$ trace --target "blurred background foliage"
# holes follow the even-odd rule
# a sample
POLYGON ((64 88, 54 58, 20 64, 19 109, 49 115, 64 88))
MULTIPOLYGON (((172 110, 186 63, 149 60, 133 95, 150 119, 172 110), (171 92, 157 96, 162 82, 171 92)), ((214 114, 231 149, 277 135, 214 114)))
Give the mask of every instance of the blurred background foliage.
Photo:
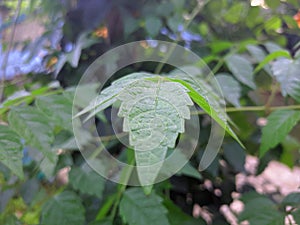
MULTIPOLYGON (((18 142, 22 152, 16 153, 14 164, 7 157, 5 135, 1 143, 0 166, 0 224, 41 224, 45 225, 94 224, 136 224, 143 225, 151 222, 159 225, 172 224, 248 224, 241 221, 247 221, 255 225, 300 224, 299 193, 289 193, 299 191, 300 139, 299 111, 282 112, 268 116, 277 109, 299 110, 300 94, 300 2, 296 0, 143 0, 137 1, 115 0, 0 0, 0 80, 0 121, 4 132, 8 123, 21 137, 11 141, 18 142), (221 86, 227 103, 229 117, 236 125, 235 131, 247 148, 243 149, 227 136, 218 157, 208 169, 200 173, 196 169, 208 139, 210 128, 210 119, 205 115, 200 115, 201 127, 201 136, 198 148, 189 163, 180 173, 166 181, 155 185, 155 190, 144 204, 155 205, 145 212, 131 202, 143 198, 140 188, 121 189, 118 185, 105 180, 87 167, 72 138, 71 117, 72 98, 75 86, 89 65, 98 57, 110 49, 132 41, 142 40, 146 49, 156 44, 151 39, 175 42, 193 51, 203 59, 214 73, 221 86), (275 174, 275 176, 286 176, 297 184, 288 192, 281 189, 284 184, 274 184, 268 179, 261 183, 253 179, 264 173, 270 162, 275 161, 286 166, 298 175, 275 174), (49 149, 58 152, 50 163, 43 155, 47 155, 49 149), (156 206, 161 212, 162 222, 153 222, 156 216, 156 206), (32 140, 21 131, 31 129, 32 140), (234 210, 233 203, 242 205, 239 210, 234 210), (266 123, 273 120, 273 126, 266 127, 266 123), (28 123, 32 118, 40 123, 28 123), (150 220, 143 220, 140 215, 145 215, 150 220), (136 212, 131 215, 126 208, 136 212), (21 121, 22 126, 12 121, 21 121)), ((140 63, 125 68, 120 74, 127 74, 138 71, 154 72, 156 63, 140 63)), ((123 148, 118 141, 108 139, 111 153, 118 155, 123 148)), ((108 130, 109 117, 105 113, 98 118, 99 129, 108 130)), ((119 59, 112 59, 108 66, 116 66, 119 59)), ((170 68, 165 67, 163 72, 169 72, 170 68)), ((109 131, 101 134, 110 135, 109 131)))

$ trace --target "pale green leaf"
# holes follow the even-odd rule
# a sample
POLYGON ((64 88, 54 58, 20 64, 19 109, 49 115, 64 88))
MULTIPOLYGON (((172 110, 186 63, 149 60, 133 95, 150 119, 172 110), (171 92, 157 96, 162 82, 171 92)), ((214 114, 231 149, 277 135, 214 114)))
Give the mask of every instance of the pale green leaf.
POLYGON ((283 96, 287 96, 288 95, 290 96, 299 102, 300 102, 300 72, 299 74, 300 68, 300 59, 294 60, 282 58, 280 59, 279 59, 275 62, 274 63, 272 67, 273 74, 277 81, 280 83, 283 96))
POLYGON ((138 167, 138 171, 139 179, 142 185, 152 185, 161 167, 168 148, 174 148, 178 134, 184 132, 184 120, 190 118, 190 111, 188 106, 193 104, 185 88, 178 83, 170 82, 159 78, 155 80, 139 80, 129 85, 119 94, 118 98, 121 102, 120 109, 118 115, 124 117, 123 128, 124 132, 129 132, 129 141, 135 150, 136 163, 138 167))
POLYGON ((76 225, 84 225, 85 219, 84 215, 85 211, 80 199, 75 193, 69 191, 65 191, 57 195, 56 195, 47 202, 44 205, 42 209, 41 220, 41 225, 71 225, 69 224, 76 225))
POLYGON ((233 77, 228 74, 224 73, 220 74, 217 74, 216 77, 217 80, 223 93, 225 99, 234 106, 239 107, 240 105, 239 100, 241 96, 241 89, 240 85, 233 77))
POLYGON ((268 62, 264 62, 264 64, 261 64, 261 62, 263 62, 266 57, 266 53, 260 46, 256 45, 249 45, 248 44, 247 49, 255 60, 256 60, 256 63, 259 63, 260 66, 258 70, 257 69, 258 67, 255 68, 254 73, 255 73, 259 70, 263 68, 269 74, 271 74, 271 68, 269 64, 268 66, 269 60, 268 62))
POLYGON ((23 153, 22 151, 23 147, 21 143, 20 138, 16 133, 12 131, 6 126, 0 126, 0 162, 4 164, 6 166, 15 174, 20 178, 22 179, 24 177, 22 163, 23 153))
POLYGON ((141 188, 131 188, 125 191, 120 203, 120 214, 124 222, 130 225, 150 225, 148 224, 155 225, 170 225, 167 217, 167 209, 163 206, 161 197, 160 197, 153 192, 149 195, 146 196, 143 192, 141 188))
POLYGON ((244 57, 240 55, 234 54, 236 55, 231 55, 226 57, 226 63, 229 69, 232 73, 240 82, 249 87, 253 89, 257 88, 254 82, 253 72, 253 68, 250 62, 244 57))
POLYGON ((267 124, 262 130, 262 135, 261 144, 259 152, 260 152, 260 156, 262 156, 269 150, 277 145, 282 141, 284 140, 284 139, 292 129, 300 120, 300 113, 299 111, 289 110, 279 110, 273 112, 268 116, 267 120, 267 124))
POLYGON ((50 161, 54 161, 55 155, 51 150, 51 145, 54 139, 52 127, 49 125, 49 121, 42 112, 38 111, 36 108, 29 106, 23 106, 21 107, 13 108, 10 112, 8 116, 8 120, 11 128, 23 138, 24 138, 26 142, 29 146, 33 147, 42 152, 44 156, 48 157, 50 161))
POLYGON ((79 168, 80 167, 73 167, 70 172, 69 175, 69 181, 72 186, 75 190, 79 190, 81 193, 86 194, 94 195, 100 198, 102 197, 102 195, 104 188, 105 183, 105 179, 98 174, 90 168, 86 165, 88 164, 83 164, 83 166, 79 168))
POLYGON ((137 80, 148 77, 153 77, 154 75, 147 73, 134 73, 127 76, 121 78, 115 81, 108 87, 101 91, 101 94, 91 101, 90 104, 77 114, 75 117, 77 117, 86 113, 89 112, 89 116, 86 118, 88 119, 95 115, 106 108, 113 104, 117 99, 118 94, 127 86, 137 80))

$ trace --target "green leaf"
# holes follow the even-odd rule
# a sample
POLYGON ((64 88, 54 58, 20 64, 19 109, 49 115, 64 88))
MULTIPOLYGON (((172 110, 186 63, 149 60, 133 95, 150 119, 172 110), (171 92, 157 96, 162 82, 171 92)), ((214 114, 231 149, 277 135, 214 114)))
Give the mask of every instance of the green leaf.
POLYGON ((245 207, 243 211, 239 216, 239 220, 240 222, 246 220, 252 225, 280 225, 284 224, 285 214, 282 212, 278 211, 278 206, 271 201, 271 200, 264 196, 258 195, 254 195, 250 193, 249 197, 245 196, 247 197, 241 200, 245 203, 245 207))
POLYGON ((196 103, 209 115, 229 134, 231 136, 243 147, 245 146, 241 143, 241 142, 237 136, 227 123, 226 118, 221 117, 221 115, 213 108, 210 105, 205 98, 192 88, 190 84, 182 80, 176 79, 169 79, 175 82, 181 83, 184 86, 190 91, 189 94, 193 101, 196 103))
POLYGON ((72 102, 62 95, 51 95, 49 96, 45 96, 37 98, 36 102, 35 102, 37 106, 44 114, 45 115, 58 126, 65 129, 72 131, 73 130, 72 125, 72 102))
POLYGON ((217 74, 216 77, 217 80, 223 93, 225 99, 234 106, 239 107, 240 105, 239 100, 241 96, 241 88, 239 83, 231 76, 230 75, 225 73, 220 73, 222 74, 217 74))
POLYGON ((272 69, 268 66, 268 62, 269 63, 274 60, 278 58, 283 57, 291 59, 290 53, 288 51, 284 50, 279 50, 281 51, 275 51, 266 56, 264 59, 260 60, 261 61, 257 67, 255 68, 254 73, 255 73, 259 72, 262 68, 266 68, 264 69, 270 74, 272 74, 271 71, 269 73, 269 69, 272 69))
POLYGON ((85 211, 80 199, 75 193, 69 191, 65 191, 55 196, 43 205, 41 219, 41 225, 71 225, 69 224, 76 225, 83 225, 85 221, 85 211))
POLYGON ((117 97, 121 102, 120 109, 118 115, 124 117, 123 128, 123 132, 129 132, 129 143, 135 148, 135 155, 139 179, 142 185, 152 185, 160 170, 167 152, 168 148, 174 148, 178 134, 184 132, 184 120, 190 118, 190 111, 188 106, 193 104, 185 88, 178 83, 170 82, 159 78, 151 80, 139 80, 127 86, 117 97))
POLYGON ((291 214, 293 217, 296 223, 296 224, 300 224, 300 209, 299 209, 291 213, 291 214))
POLYGON ((143 192, 141 188, 130 188, 124 192, 124 194, 120 203, 120 214, 124 222, 130 225, 150 225, 148 224, 155 225, 168 225, 170 224, 167 217, 167 209, 163 206, 161 197, 160 197, 153 192, 150 195, 146 196, 143 192))
POLYGON ((50 161, 55 162, 55 153, 51 151, 51 144, 54 139, 52 128, 49 124, 49 120, 44 116, 44 114, 39 111, 35 108, 30 106, 23 106, 21 107, 13 108, 10 112, 8 116, 8 120, 11 128, 23 138, 25 139, 26 143, 30 146, 35 148, 43 153, 50 161))
POLYGON ((282 142, 287 135, 292 129, 300 120, 300 113, 299 111, 289 110, 280 110, 272 112, 267 119, 268 123, 267 124, 262 130, 262 135, 261 144, 259 152, 261 157, 270 149, 274 147, 281 142, 282 142))
POLYGON ((202 220, 200 219, 196 219, 186 214, 172 202, 170 200, 166 200, 165 199, 164 204, 168 210, 168 217, 171 225, 203 225, 207 224, 202 220))
MULTIPOLYGON (((256 45, 249 45, 248 44, 247 49, 255 60, 256 60, 256 63, 259 63, 261 66, 262 67, 258 69, 260 70, 260 69, 264 68, 265 71, 269 74, 271 74, 271 69, 270 65, 267 64, 270 62, 267 62, 261 65, 261 63, 266 58, 266 54, 265 52, 260 46, 256 45)), ((258 72, 256 67, 254 71, 254 73, 258 72)))
POLYGON ((190 162, 189 162, 179 171, 178 171, 176 175, 183 175, 191 177, 197 179, 201 180, 202 178, 201 174, 200 173, 196 168, 192 166, 190 162))
POLYGON ((300 102, 300 78, 299 74, 300 68, 300 59, 294 60, 281 58, 276 61, 272 66, 272 68, 273 74, 276 79, 281 85, 281 87, 282 95, 285 96, 289 95, 297 101, 300 102))
POLYGON ((155 37, 159 32, 159 31, 162 26, 161 20, 159 18, 155 17, 147 17, 145 23, 145 27, 147 31, 151 37, 155 37))
POLYGON ((0 125, 0 162, 4 164, 6 166, 15 174, 21 179, 24 177, 22 163, 23 153, 22 151, 23 147, 20 141, 20 137, 16 133, 12 131, 6 126, 4 126, 0 125))
POLYGON ((90 225, 113 225, 113 224, 112 220, 108 219, 104 219, 106 220, 95 221, 91 223, 88 224, 90 225))
POLYGON ((224 16, 225 21, 230 23, 235 24, 241 21, 247 15, 248 7, 249 9, 248 5, 243 2, 238 2, 234 4, 230 8, 226 13, 224 16))
POLYGON ((250 62, 244 57, 240 55, 235 54, 233 55, 227 56, 225 60, 227 65, 229 69, 236 78, 242 83, 253 89, 257 88, 256 87, 253 76, 253 68, 250 62))
POLYGON ((300 193, 292 193, 288 195, 283 199, 281 204, 284 206, 291 206, 296 208, 300 208, 300 193))
POLYGON ((105 179, 95 172, 95 171, 91 170, 87 164, 83 164, 83 166, 79 168, 80 167, 73 167, 70 172, 69 175, 69 181, 72 186, 75 190, 79 190, 81 193, 86 194, 94 195, 100 198, 102 197, 102 194, 104 189, 105 183, 105 179))
POLYGON ((118 94, 127 86, 132 83, 142 78, 151 77, 155 76, 153 74, 145 73, 134 73, 127 76, 121 78, 115 81, 108 87, 101 91, 101 94, 91 101, 90 104, 77 114, 75 117, 77 117, 84 114, 88 112, 90 113, 88 117, 86 118, 88 119, 92 117, 106 108, 113 104, 117 99, 118 94))
POLYGON ((224 153, 224 157, 229 164, 233 167, 236 172, 240 172, 244 171, 244 167, 246 156, 244 149, 243 149, 236 143, 231 143, 229 144, 225 144, 223 145, 224 153))

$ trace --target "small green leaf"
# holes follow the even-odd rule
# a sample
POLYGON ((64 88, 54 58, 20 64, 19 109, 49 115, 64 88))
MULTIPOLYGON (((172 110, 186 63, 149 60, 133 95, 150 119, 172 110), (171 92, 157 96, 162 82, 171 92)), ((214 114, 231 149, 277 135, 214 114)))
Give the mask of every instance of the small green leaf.
POLYGON ((257 88, 256 87, 253 76, 253 68, 250 62, 244 57, 240 55, 234 54, 236 55, 231 55, 227 57, 226 58, 225 60, 227 65, 229 69, 236 78, 242 83, 253 89, 257 88))
POLYGON ((79 190, 81 193, 86 194, 94 195, 100 198, 102 197, 102 194, 104 189, 105 183, 105 179, 95 172, 95 171, 91 170, 87 164, 83 164, 82 168, 74 167, 72 168, 69 174, 69 181, 72 186, 75 190, 79 190))
POLYGON ((11 110, 8 116, 8 120, 11 128, 23 138, 24 138, 27 144, 33 147, 42 152, 45 156, 49 158, 49 160, 54 162, 55 154, 51 150, 51 144, 54 139, 52 128, 49 124, 49 120, 45 116, 44 114, 39 111, 35 108, 30 106, 23 106, 21 107, 16 107, 11 110))
POLYGON ((41 220, 41 225, 71 225, 69 224, 76 225, 83 225, 85 221, 85 211, 80 198, 74 193, 69 191, 65 191, 55 196, 47 202, 44 205, 42 209, 41 220))
POLYGON ((23 153, 22 151, 23 147, 20 141, 20 137, 16 133, 12 131, 6 126, 4 126, 0 125, 0 162, 4 164, 6 166, 15 174, 21 179, 24 177, 22 163, 23 153))
POLYGON ((284 140, 284 139, 287 135, 292 129, 300 120, 300 113, 299 111, 289 110, 277 110, 279 111, 275 111, 268 116, 267 120, 268 122, 266 126, 262 128, 262 135, 261 144, 259 152, 261 157, 269 150, 277 145, 284 140))
POLYGON ((95 222, 89 223, 89 225, 113 225, 113 221, 109 219, 104 219, 106 220, 93 221, 95 222))
POLYGON ((300 102, 300 78, 299 74, 300 68, 300 59, 294 60, 282 58, 279 58, 272 66, 272 68, 273 74, 276 79, 281 85, 281 89, 283 96, 285 96, 289 95, 297 101, 300 102))
POLYGON ((217 74, 216 77, 217 80, 223 93, 225 99, 234 106, 239 107, 240 105, 239 100, 241 96, 241 89, 240 85, 233 77, 228 74, 224 73, 220 74, 217 74))
POLYGON ((151 37, 155 37, 159 32, 159 31, 162 26, 161 20, 159 18, 155 17, 147 17, 145 23, 145 27, 147 31, 151 37))
POLYGON ((146 196, 143 192, 141 188, 130 188, 124 192, 124 194, 120 203, 120 214, 124 222, 130 225, 150 225, 148 224, 155 225, 168 225, 170 224, 167 217, 167 209, 163 206, 161 198, 153 192, 149 195, 146 196))

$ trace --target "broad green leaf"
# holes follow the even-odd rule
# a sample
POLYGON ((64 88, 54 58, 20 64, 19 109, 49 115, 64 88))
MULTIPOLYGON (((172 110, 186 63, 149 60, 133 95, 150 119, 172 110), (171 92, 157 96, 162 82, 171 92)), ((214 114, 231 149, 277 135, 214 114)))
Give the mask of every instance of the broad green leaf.
POLYGON ((239 216, 239 221, 242 221, 247 220, 252 225, 280 225, 284 224, 285 215, 282 211, 281 213, 278 209, 278 206, 271 201, 271 200, 264 196, 258 195, 252 195, 252 193, 251 192, 249 196, 241 200, 245 203, 245 207, 243 211, 239 216))
POLYGON ((69 224, 76 225, 84 225, 85 219, 85 211, 80 198, 74 193, 70 191, 65 191, 57 195, 56 195, 43 205, 41 217, 41 225, 71 225, 69 224))
POLYGON ((268 150, 269 150, 277 145, 284 140, 284 139, 292 129, 300 120, 300 113, 299 111, 289 110, 279 110, 273 112, 269 115, 267 119, 268 123, 267 124, 262 130, 262 136, 260 150, 259 149, 261 158, 268 150))
POLYGON ((45 96, 37 98, 36 102, 35 102, 37 106, 44 114, 46 116, 58 126, 64 129, 70 130, 71 131, 73 130, 72 125, 72 102, 62 95, 52 95, 48 96, 45 96))
POLYGON ((159 78, 155 80, 139 80, 127 86, 117 97, 121 102, 120 109, 118 115, 124 117, 123 128, 124 132, 129 132, 129 142, 134 148, 139 179, 142 185, 151 185, 155 181, 167 152, 168 148, 174 148, 178 134, 184 132, 184 120, 190 118, 190 111, 188 106, 193 104, 185 88, 178 83, 170 82, 159 78))
POLYGON ((43 153, 49 160, 54 162, 55 154, 51 150, 51 144, 54 138, 52 128, 49 124, 49 121, 42 112, 38 111, 35 107, 28 106, 19 107, 13 108, 10 112, 8 116, 8 120, 11 128, 23 138, 25 139, 26 143, 30 146, 35 148, 43 153))
POLYGON ((191 87, 191 85, 186 82, 182 80, 174 79, 169 79, 171 80, 180 83, 184 86, 189 90, 189 93, 188 93, 194 102, 196 103, 209 115, 229 134, 231 136, 232 136, 243 148, 244 146, 238 138, 237 136, 227 123, 226 119, 222 117, 220 117, 220 114, 213 108, 210 105, 207 101, 207 100, 191 87))
POLYGON ((0 162, 4 164, 6 166, 15 174, 20 178, 23 179, 24 176, 23 171, 22 163, 23 153, 22 151, 23 147, 21 143, 20 138, 16 133, 12 131, 6 126, 4 126, 0 125, 0 162))
POLYGON ((94 171, 89 168, 87 164, 83 164, 83 166, 79 168, 80 167, 73 167, 70 172, 69 175, 69 181, 72 186, 75 190, 79 190, 81 193, 86 194, 94 195, 100 198, 102 197, 102 195, 104 188, 105 183, 105 179, 98 174, 94 171))
POLYGON ((229 69, 232 73, 240 82, 253 89, 257 88, 256 87, 253 76, 253 68, 250 62, 244 57, 236 54, 234 55, 227 56, 225 60, 227 65, 229 69))
POLYGON ((155 37, 159 32, 159 31, 162 26, 161 20, 159 18, 155 17, 147 17, 145 23, 145 27, 147 31, 151 37, 155 37))
POLYGON ((239 100, 241 96, 241 89, 240 85, 233 77, 228 74, 223 73, 221 74, 217 74, 216 77, 217 80, 223 93, 225 99, 234 106, 239 107, 240 105, 239 100))
POLYGON ((117 99, 118 94, 127 86, 132 83, 142 78, 151 77, 155 76, 154 75, 147 73, 134 73, 127 76, 121 78, 112 83, 111 86, 108 87, 101 91, 101 94, 91 101, 89 105, 76 115, 75 117, 77 117, 86 113, 89 112, 89 116, 86 118, 88 119, 95 115, 106 108, 113 104, 117 99))
POLYGON ((121 200, 120 205, 119 212, 124 222, 130 225, 150 225, 148 224, 155 225, 168 225, 170 224, 167 217, 167 209, 163 206, 161 197, 160 197, 153 192, 149 195, 146 196, 143 192, 141 188, 130 188, 124 192, 123 196, 121 200))
POLYGON ((255 68, 254 73, 256 73, 262 69, 263 68, 270 74, 272 74, 271 71, 269 73, 269 69, 272 69, 268 66, 268 62, 269 63, 274 60, 278 58, 283 57, 291 59, 290 53, 288 51, 284 50, 279 50, 281 51, 275 51, 266 56, 264 59, 261 59, 259 65, 255 68))
POLYGON ((276 61, 272 66, 273 75, 280 84, 281 85, 281 89, 283 96, 287 96, 288 95, 295 99, 296 101, 300 102, 300 73, 299 75, 300 67, 300 59, 294 60, 282 58, 276 61))

